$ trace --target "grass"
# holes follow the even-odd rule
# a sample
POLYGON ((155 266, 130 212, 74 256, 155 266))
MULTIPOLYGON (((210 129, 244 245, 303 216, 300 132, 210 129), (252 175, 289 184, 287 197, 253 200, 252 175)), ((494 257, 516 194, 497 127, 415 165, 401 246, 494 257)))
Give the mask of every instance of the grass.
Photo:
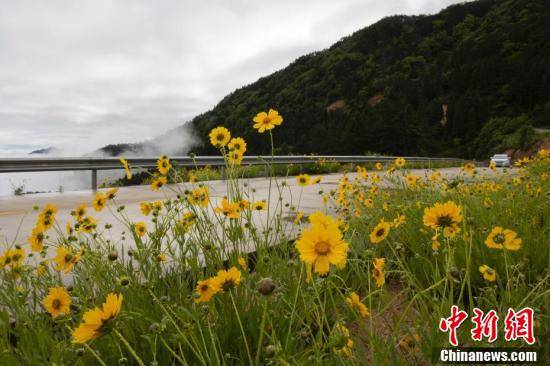
MULTIPOLYGON (((325 174, 354 171, 354 164, 346 163, 339 163, 332 161, 318 160, 312 163, 302 164, 277 164, 270 167, 267 172, 274 177, 283 177, 294 176, 300 174, 325 174)), ((191 169, 184 167, 174 167, 177 173, 168 177, 170 183, 178 183, 181 181, 190 181, 191 176, 195 178, 199 181, 208 181, 223 179, 221 167, 213 166, 208 166, 200 167, 198 166, 191 169), (180 181, 176 180, 176 176, 180 181)), ((101 184, 101 188, 137 185, 146 185, 151 183, 153 170, 138 173, 133 175, 131 179, 124 178, 120 178, 110 182, 108 181, 101 184)), ((234 168, 234 175, 243 178, 253 178, 266 176, 266 167, 259 165, 241 165, 234 168)), ((430 162, 408 162, 408 169, 434 169, 454 167, 459 166, 459 162, 447 161, 434 161, 430 162)), ((370 170, 375 169, 375 162, 367 163, 360 165, 370 170)), ((387 163, 383 166, 388 166, 392 164, 387 163)))
MULTIPOLYGON (((466 166, 461 179, 450 181, 436 175, 412 177, 409 164, 376 173, 359 168, 358 179, 344 178, 336 189, 320 193, 328 223, 326 228, 348 245, 344 263, 330 266, 329 273, 321 274, 304 262, 295 239, 304 240, 308 231, 321 232, 321 228, 305 219, 292 219, 300 210, 298 198, 288 204, 296 207, 290 214, 278 197, 289 188, 271 177, 272 193, 269 208, 258 212, 230 205, 241 200, 256 201, 255 192, 243 179, 261 173, 228 163, 226 180, 229 203, 224 212, 214 209, 220 203, 198 195, 207 184, 199 181, 215 178, 215 170, 202 169, 194 172, 199 182, 193 183, 193 190, 179 192, 178 198, 167 199, 147 213, 152 219, 142 237, 122 206, 117 204, 116 194, 103 205, 126 229, 121 237, 110 237, 108 227, 89 225, 76 215, 70 233, 55 220, 55 207, 49 215, 43 207, 36 226, 46 235, 33 252, 26 243, 4 249, 0 263, 0 364, 211 365, 255 364, 431 364, 434 348, 448 345, 448 335, 436 329, 441 318, 448 317, 453 303, 472 315, 472 308, 495 309, 503 320, 507 308, 532 307, 535 311, 535 347, 543 348, 549 331, 550 275, 548 204, 550 160, 546 151, 517 171, 485 176, 466 166), (123 295, 120 314, 107 315, 89 341, 76 343, 73 332, 83 321, 84 313, 103 304, 109 292, 123 295), (450 200, 460 207, 461 216, 450 233, 424 225, 425 209, 450 200), (514 231, 522 241, 519 250, 491 249, 484 243, 496 225, 514 231), (72 304, 67 312, 54 318, 43 303, 52 287, 65 287, 72 304), (210 278, 217 289, 209 300, 197 293, 197 282, 210 278), (383 221, 390 223, 381 241, 374 244, 370 238, 376 225, 383 221), (347 300, 354 291, 369 311, 364 318, 347 300), (478 269, 482 264, 493 268, 496 274, 495 280, 485 279, 478 269), (219 270, 232 268, 240 274, 224 281, 219 270), (55 257, 60 247, 72 247, 74 255, 55 257), (72 264, 66 274, 56 270, 59 262, 72 264), (391 184, 385 188, 376 179, 387 174, 391 184), (384 268, 374 268, 375 258, 385 258, 384 268), (45 218, 52 222, 51 227, 43 223, 45 218)), ((459 330, 459 341, 462 346, 489 346, 488 342, 473 342, 468 334, 472 326, 464 324, 459 330)), ((300 168, 271 166, 269 176, 298 174, 300 168)), ((505 342, 500 323, 499 338, 491 346, 525 346, 524 341, 505 342)), ((168 173, 171 181, 186 181, 189 173, 173 168, 168 173)))

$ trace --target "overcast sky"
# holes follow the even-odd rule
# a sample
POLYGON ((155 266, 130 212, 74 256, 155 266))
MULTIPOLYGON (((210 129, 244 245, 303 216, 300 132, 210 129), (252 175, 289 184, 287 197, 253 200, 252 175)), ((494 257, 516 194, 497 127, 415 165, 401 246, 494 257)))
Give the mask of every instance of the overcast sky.
POLYGON ((0 156, 25 154, 34 149, 52 146, 64 149, 66 155, 79 155, 110 143, 134 142, 152 138, 210 109, 224 96, 235 89, 284 67, 301 55, 328 47, 339 39, 388 15, 434 13, 457 0, 443 0, 175 0, 49 1, 0 0, 0 156))

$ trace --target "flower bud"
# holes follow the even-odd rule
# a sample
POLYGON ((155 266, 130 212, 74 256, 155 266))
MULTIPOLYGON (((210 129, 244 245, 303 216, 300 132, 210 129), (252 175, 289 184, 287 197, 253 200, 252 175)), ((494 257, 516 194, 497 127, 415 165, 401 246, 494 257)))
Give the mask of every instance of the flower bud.
POLYGON ((262 295, 267 296, 271 294, 275 290, 276 286, 274 282, 271 278, 264 278, 259 281, 259 282, 257 286, 257 289, 262 295))
POLYGON ((275 355, 276 351, 276 350, 275 346, 271 345, 269 345, 264 348, 264 353, 266 358, 271 358, 275 355))

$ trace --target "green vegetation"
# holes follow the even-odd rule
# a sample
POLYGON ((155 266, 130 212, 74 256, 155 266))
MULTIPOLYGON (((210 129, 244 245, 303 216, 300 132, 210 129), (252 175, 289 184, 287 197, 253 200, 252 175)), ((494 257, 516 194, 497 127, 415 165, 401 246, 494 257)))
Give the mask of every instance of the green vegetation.
MULTIPOLYGON (((240 164, 246 144, 220 125, 210 141, 226 159, 223 191, 197 179, 212 179, 216 172, 209 167, 189 173, 175 167, 167 156, 160 157, 151 178, 151 190, 161 192, 163 200, 139 202, 139 213, 118 202, 118 188, 97 192, 90 205, 85 202, 70 210, 71 219, 65 220, 55 204, 47 204, 31 215, 37 220, 24 245, 16 238, 0 251, 0 364, 123 364, 201 365, 322 364, 428 364, 436 347, 448 346, 448 335, 438 330, 441 319, 448 317, 452 304, 471 315, 476 307, 486 312, 493 310, 502 318, 511 309, 533 308, 534 337, 506 342, 502 336, 494 343, 482 337, 474 342, 466 325, 457 331, 461 345, 523 346, 526 341, 542 349, 550 327, 546 310, 550 304, 550 247, 544 244, 550 230, 548 205, 541 198, 550 188, 550 150, 540 150, 535 157, 516 162, 519 169, 498 171, 496 167, 478 173, 473 163, 464 164, 458 177, 448 178, 438 170, 427 171, 422 176, 410 170, 404 157, 375 166, 376 172, 359 165, 335 182, 321 183, 322 178, 299 174, 294 182, 273 178, 279 167, 268 164, 267 190, 258 191, 240 164), (111 214, 98 220, 92 215, 103 210, 111 214), (182 182, 193 177, 188 185, 166 185, 169 181, 182 182), (318 193, 319 204, 310 201, 318 193)), ((307 168, 317 170, 339 168, 338 164, 321 161, 307 168)), ((125 160, 120 159, 128 177, 132 172, 125 160)), ((272 129, 264 136, 273 144, 272 129)), ((298 166, 287 166, 287 175, 298 166)))
POLYGON ((268 154, 269 146, 265 140, 254 138, 250 117, 272 106, 285 116, 285 128, 273 132, 278 147, 276 153, 363 154, 368 150, 391 155, 451 156, 482 159, 507 147, 517 148, 524 144, 532 133, 531 127, 550 126, 550 68, 547 63, 550 58, 550 4, 544 0, 482 0, 452 6, 435 15, 427 16, 394 16, 386 18, 341 40, 328 49, 301 57, 285 68, 235 91, 226 97, 213 109, 192 119, 191 126, 204 143, 192 152, 209 155, 215 152, 205 138, 212 127, 222 124, 247 141, 250 154, 268 154), (495 141, 494 137, 488 149, 478 138, 480 131, 495 131, 502 127, 512 136, 495 141))
MULTIPOLYGON (((208 184, 197 183, 185 191, 177 186, 174 198, 140 204, 144 221, 131 221, 124 206, 117 202, 117 189, 99 193, 93 201, 94 210, 109 210, 125 229, 121 236, 112 235, 109 221, 98 225, 84 205, 76 208, 68 228, 56 219, 56 205, 42 206, 28 246, 20 243, 2 249, 0 263, 0 364, 151 365, 318 365, 413 365, 430 363, 435 347, 448 346, 448 334, 436 330, 441 318, 449 317, 451 304, 473 316, 473 307, 496 311, 502 321, 509 307, 517 311, 528 306, 534 309, 534 343, 542 360, 550 323, 546 309, 550 306, 550 252, 546 241, 549 232, 548 207, 540 197, 550 189, 550 151, 546 150, 514 172, 478 173, 473 165, 464 165, 463 178, 450 182, 436 170, 423 177, 412 174, 405 161, 395 161, 386 172, 372 172, 360 167, 326 192, 319 186, 324 211, 301 218, 300 197, 309 179, 300 184, 298 197, 287 194, 290 186, 277 180, 270 180, 278 194, 270 195, 270 211, 251 185, 239 180, 239 166, 227 165, 227 201, 209 195, 208 184), (379 184, 382 174, 391 182, 390 190, 379 184), (330 267, 320 260, 330 256, 330 267), (443 211, 434 209, 444 203, 443 211)), ((470 336, 471 325, 467 322, 457 330, 460 346, 523 347, 524 339, 505 342, 501 325, 496 343, 474 342, 470 336)), ((180 175, 166 163, 156 177, 180 175)))
MULTIPOLYGON (((284 177, 295 176, 301 174, 327 174, 339 172, 350 172, 354 171, 354 164, 342 164, 331 161, 315 161, 317 162, 305 164, 282 164, 274 165, 271 169, 271 174, 276 177, 284 177)), ((220 167, 205 166, 190 169, 186 168, 175 167, 178 173, 177 176, 180 180, 176 180, 172 177, 168 177, 168 183, 179 183, 181 180, 188 182, 192 176, 199 182, 223 179, 220 167)), ((149 170, 133 174, 129 180, 125 177, 117 179, 111 182, 106 182, 101 185, 102 188, 110 187, 149 184, 153 181, 153 170, 149 170)), ((267 172, 265 166, 255 165, 241 165, 234 168, 234 174, 240 178, 246 178, 265 177, 267 172)), ((433 169, 453 167, 459 166, 458 162, 444 161, 435 161, 433 162, 409 162, 408 166, 412 169, 433 169)), ((375 170, 375 162, 362 164, 360 165, 363 167, 370 170, 375 170)))

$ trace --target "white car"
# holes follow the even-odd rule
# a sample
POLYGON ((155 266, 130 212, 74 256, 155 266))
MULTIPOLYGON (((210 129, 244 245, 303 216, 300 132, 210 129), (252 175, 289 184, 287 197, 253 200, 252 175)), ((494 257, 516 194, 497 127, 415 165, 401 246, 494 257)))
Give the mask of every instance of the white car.
POLYGON ((494 163, 495 166, 500 167, 510 167, 511 165, 509 156, 505 154, 496 154, 491 157, 491 163, 494 163))

